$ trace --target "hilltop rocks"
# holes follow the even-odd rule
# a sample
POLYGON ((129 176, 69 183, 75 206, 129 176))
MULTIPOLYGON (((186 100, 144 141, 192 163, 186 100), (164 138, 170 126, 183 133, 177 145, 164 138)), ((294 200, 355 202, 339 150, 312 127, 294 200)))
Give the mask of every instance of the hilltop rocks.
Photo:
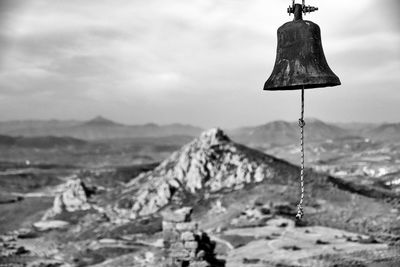
POLYGON ((79 179, 75 179, 68 181, 65 185, 63 193, 59 197, 59 202, 58 204, 60 208, 65 207, 65 210, 71 212, 79 210, 86 210, 90 208, 90 204, 88 203, 88 199, 89 193, 84 183, 79 179))
MULTIPOLYGON (((222 130, 216 128, 205 132, 198 138, 186 145, 180 150, 174 153, 151 172, 143 174, 136 178, 128 185, 131 191, 137 191, 136 196, 131 207, 131 215, 133 212, 134 217, 147 215, 153 213, 173 201, 177 203, 186 195, 198 195, 204 192, 215 193, 224 190, 231 191, 241 189, 247 184, 254 183, 258 183, 270 178, 277 177, 273 167, 276 160, 271 157, 232 142, 229 138, 222 130)), ((122 209, 121 205, 116 209, 122 209)), ((132 199, 132 195, 127 197, 132 199)))
POLYGON ((52 209, 47 212, 42 220, 52 217, 65 211, 72 212, 80 210, 87 210, 91 208, 91 205, 88 203, 89 191, 81 179, 73 178, 65 183, 65 184, 61 186, 60 193, 56 195, 54 200, 52 209))

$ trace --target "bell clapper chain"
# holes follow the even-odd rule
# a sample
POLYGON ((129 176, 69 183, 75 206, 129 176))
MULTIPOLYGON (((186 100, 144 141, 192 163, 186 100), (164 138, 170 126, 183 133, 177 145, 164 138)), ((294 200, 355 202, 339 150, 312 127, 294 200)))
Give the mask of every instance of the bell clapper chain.
POLYGON ((300 129, 300 133, 301 133, 300 137, 301 155, 301 159, 300 180, 300 188, 301 192, 299 204, 297 206, 297 211, 296 218, 297 220, 301 220, 304 214, 303 210, 304 190, 304 138, 304 128, 305 124, 304 117, 304 85, 301 91, 301 117, 298 122, 300 129))

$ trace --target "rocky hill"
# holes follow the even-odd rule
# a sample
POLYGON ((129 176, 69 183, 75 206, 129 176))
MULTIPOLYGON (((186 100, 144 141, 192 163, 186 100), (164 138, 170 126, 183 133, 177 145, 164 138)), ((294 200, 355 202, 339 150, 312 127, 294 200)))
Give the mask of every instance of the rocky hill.
POLYGON ((202 133, 200 137, 189 143, 173 154, 152 171, 141 175, 135 179, 129 184, 129 188, 125 193, 122 203, 126 203, 128 198, 132 200, 129 207, 135 215, 145 215, 153 213, 173 201, 183 201, 187 199, 202 199, 206 194, 224 191, 232 191, 241 189, 248 184, 256 184, 263 181, 275 179, 285 180, 289 177, 282 174, 297 168, 275 158, 233 142, 221 129, 212 129, 202 133), (132 192, 136 192, 133 198, 132 192))
MULTIPOLYGON (((125 189, 118 196, 117 203, 114 208, 121 217, 136 218, 156 213, 169 205, 179 207, 184 204, 211 208, 212 200, 236 197, 231 200, 237 204, 242 201, 247 202, 254 197, 265 197, 269 199, 286 200, 294 208, 298 199, 298 182, 299 168, 285 161, 233 142, 221 129, 212 129, 202 133, 199 137, 175 152, 152 171, 140 175, 127 184, 125 189), (264 191, 276 190, 266 196, 262 196, 264 191)), ((306 174, 306 203, 311 206, 316 205, 318 201, 330 202, 329 206, 336 207, 340 211, 343 199, 353 199, 355 195, 359 200, 368 198, 385 199, 400 199, 399 195, 388 190, 361 185, 308 170, 306 174), (331 194, 342 195, 340 200, 331 194)), ((325 223, 329 222, 330 215, 323 218, 325 223)), ((366 204, 372 200, 363 200, 366 204)), ((362 214, 367 218, 368 214, 362 214)))

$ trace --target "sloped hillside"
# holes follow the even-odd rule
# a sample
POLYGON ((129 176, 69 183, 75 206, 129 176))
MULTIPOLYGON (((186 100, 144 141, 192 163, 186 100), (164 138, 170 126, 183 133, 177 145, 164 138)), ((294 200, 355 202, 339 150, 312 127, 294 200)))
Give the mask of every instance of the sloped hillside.
MULTIPOLYGON (((299 195, 299 168, 287 162, 235 143, 221 129, 212 129, 205 132, 173 154, 152 171, 140 175, 132 180, 118 196, 114 208, 118 216, 132 219, 152 214, 172 205, 178 207, 186 205, 194 205, 196 211, 201 211, 198 215, 205 225, 213 227, 231 218, 214 218, 208 212, 217 200, 232 206, 235 211, 260 199, 264 202, 270 201, 275 202, 285 201, 291 208, 295 208, 299 195)), ((389 232, 397 232, 393 219, 396 214, 390 214, 390 205, 383 205, 382 200, 389 200, 393 203, 398 203, 400 196, 388 190, 360 184, 308 170, 306 170, 306 191, 305 208, 306 214, 312 212, 307 217, 310 223, 315 223, 355 231, 359 226, 359 222, 363 221, 365 229, 377 229, 378 221, 382 221, 386 226, 389 232), (366 209, 358 210, 356 206, 362 207, 371 206, 370 210, 366 209), (347 221, 339 219, 345 215, 347 221), (326 203, 322 207, 320 203, 326 203)))
MULTIPOLYGON (((232 139, 238 142, 255 146, 264 144, 279 145, 285 145, 299 142, 299 127, 296 122, 276 121, 262 125, 253 127, 247 127, 241 128, 231 131, 232 139)), ((332 124, 325 123, 317 119, 306 119, 306 127, 305 129, 306 133, 305 137, 306 141, 321 141, 329 139, 333 139, 353 134, 350 130, 344 129, 332 124)))
POLYGON ((54 201, 55 216, 35 224, 35 228, 23 229, 1 238, 0 243, 12 255, 0 259, 0 264, 18 261, 26 263, 32 259, 25 256, 34 256, 41 261, 52 259, 54 266, 66 263, 70 266, 121 266, 162 266, 166 261, 164 242, 162 215, 165 210, 185 206, 193 206, 193 222, 215 242, 215 254, 226 262, 226 266, 386 266, 367 264, 388 262, 398 267, 400 251, 395 245, 400 243, 399 205, 400 195, 387 189, 385 183, 377 189, 368 185, 358 184, 307 169, 305 177, 306 193, 304 205, 305 215, 301 223, 293 222, 299 191, 299 167, 234 142, 220 129, 211 129, 176 151, 155 168, 149 167, 143 169, 148 171, 139 175, 134 169, 123 169, 123 176, 111 170, 79 173, 79 178, 94 190, 90 198, 85 198, 79 179, 71 184, 54 201), (27 249, 23 258, 17 253, 18 246, 27 249), (122 259, 127 265, 121 265, 122 259))
POLYGON ((192 199, 201 199, 204 195, 217 192, 238 190, 249 184, 256 184, 267 180, 282 183, 295 180, 294 176, 297 172, 297 168, 287 163, 275 158, 233 142, 221 129, 212 129, 203 133, 197 138, 174 153, 151 172, 140 175, 130 183, 122 198, 124 204, 130 199, 129 212, 135 215, 145 215, 153 213, 173 201, 183 201, 187 198, 192 199))
POLYGON ((386 123, 374 128, 364 131, 364 136, 374 140, 384 141, 391 142, 400 142, 400 123, 386 123))

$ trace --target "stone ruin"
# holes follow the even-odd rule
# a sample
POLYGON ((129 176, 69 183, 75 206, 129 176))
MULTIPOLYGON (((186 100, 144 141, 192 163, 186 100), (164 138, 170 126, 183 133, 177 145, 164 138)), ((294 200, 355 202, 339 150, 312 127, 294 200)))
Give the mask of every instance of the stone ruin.
POLYGON ((163 220, 162 225, 163 229, 164 247, 167 254, 168 260, 163 267, 208 267, 225 266, 225 262, 216 259, 214 251, 215 249, 215 242, 211 241, 206 233, 199 231, 197 223, 191 221, 192 207, 185 207, 174 211, 168 211, 163 213, 163 220))

